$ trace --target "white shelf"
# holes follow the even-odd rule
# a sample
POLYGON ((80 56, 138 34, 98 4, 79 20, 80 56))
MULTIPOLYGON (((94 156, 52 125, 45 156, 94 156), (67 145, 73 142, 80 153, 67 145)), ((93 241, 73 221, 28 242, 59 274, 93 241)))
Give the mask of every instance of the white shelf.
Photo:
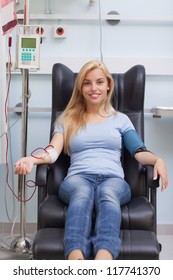
MULTIPOLYGON (((48 112, 51 112, 51 107, 28 107, 28 112, 37 113, 46 112, 50 113, 48 112)), ((8 107, 8 112, 10 112, 21 113, 22 111, 22 107, 8 107)))
MULTIPOLYGON (((111 73, 122 73, 126 71, 136 64, 140 64, 145 66, 146 71, 146 75, 169 75, 173 76, 173 57, 168 57, 164 58, 164 57, 159 58, 141 57, 104 57, 104 61, 111 73)), ((30 70, 30 74, 52 74, 52 68, 54 64, 58 62, 64 64, 75 72, 78 72, 82 65, 86 62, 92 59, 101 59, 98 57, 45 57, 41 56, 40 63, 40 70, 30 70)), ((12 74, 21 74, 21 70, 12 69, 12 74)))
MULTIPOLYGON (((173 15, 168 15, 164 16, 160 15, 158 16, 153 15, 147 16, 135 16, 121 15, 117 15, 105 14, 107 15, 102 15, 101 18, 103 20, 112 20, 134 21, 144 21, 161 22, 165 23, 169 22, 173 23, 173 15)), ((63 14, 55 14, 51 13, 53 14, 30 14, 30 19, 33 20, 77 20, 84 21, 89 20, 89 21, 93 20, 97 20, 99 19, 99 15, 90 14, 88 15, 81 15, 83 16, 76 14, 71 15, 63 14)), ((17 14, 18 19, 23 19, 25 15, 21 14, 17 14)))
POLYGON ((161 107, 156 107, 152 108, 153 117, 159 118, 163 116, 173 116, 173 107, 165 107, 159 106, 161 107))
MULTIPOLYGON (((173 107, 156 107, 149 109, 145 109, 144 112, 147 113, 153 114, 153 117, 160 118, 162 116, 173 116, 173 107)), ((28 110, 30 112, 51 112, 51 107, 29 107, 28 110)), ((22 112, 22 108, 20 107, 8 107, 8 112, 13 112, 20 113, 22 112)))

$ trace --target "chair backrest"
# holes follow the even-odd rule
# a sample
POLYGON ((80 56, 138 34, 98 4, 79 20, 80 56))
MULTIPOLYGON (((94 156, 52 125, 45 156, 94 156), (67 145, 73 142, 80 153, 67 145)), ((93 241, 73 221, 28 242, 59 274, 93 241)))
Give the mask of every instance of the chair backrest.
MULTIPOLYGON (((144 141, 144 103, 145 81, 145 70, 144 66, 140 65, 135 65, 125 73, 115 74, 117 73, 112 73, 115 85, 114 93, 112 101, 113 107, 118 110, 128 115, 135 127, 138 133, 144 141)), ((53 125, 57 116, 64 110, 66 106, 70 99, 73 89, 74 84, 77 74, 70 69, 66 66, 60 63, 56 63, 53 67, 52 72, 52 108, 51 125, 50 138, 53 130, 53 125)), ((142 171, 143 167, 138 164, 136 160, 131 157, 127 150, 124 149, 122 153, 122 162, 125 174, 125 178, 131 186, 133 196, 142 195, 146 195, 145 182, 145 177, 142 171)), ((60 157, 56 163, 52 171, 54 173, 53 178, 58 172, 58 181, 61 181, 66 174, 69 164, 69 160, 68 156, 62 153, 60 157)), ((50 192, 54 192, 53 180, 50 185, 52 185, 50 192)))

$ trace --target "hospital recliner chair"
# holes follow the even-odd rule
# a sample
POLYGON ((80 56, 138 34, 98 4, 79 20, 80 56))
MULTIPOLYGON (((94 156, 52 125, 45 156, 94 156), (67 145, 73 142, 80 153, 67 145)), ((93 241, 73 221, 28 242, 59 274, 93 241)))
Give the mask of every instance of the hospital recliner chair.
MULTIPOLYGON (((159 255, 161 247, 157 239, 156 230, 156 192, 159 185, 159 179, 153 181, 153 166, 142 166, 133 158, 132 158, 127 150, 123 149, 122 154, 122 162, 125 174, 125 178, 131 187, 132 193, 131 201, 122 206, 121 238, 122 242, 121 251, 117 259, 133 260, 150 259, 159 259, 159 255)), ((63 153, 53 165, 38 165, 36 171, 36 183, 38 187, 38 229, 34 239, 32 249, 33 259, 64 259, 63 237, 67 206, 58 198, 58 187, 65 176, 69 165, 69 157, 63 153)), ((125 113, 131 120, 140 136, 144 139, 144 103, 145 81, 145 68, 141 65, 136 65, 124 73, 112 73, 115 84, 115 88, 112 103, 115 109, 125 113)), ((57 62, 53 67, 52 72, 52 108, 50 136, 51 139, 55 119, 65 108, 71 96, 75 80, 77 73, 75 73, 66 66, 57 62)))

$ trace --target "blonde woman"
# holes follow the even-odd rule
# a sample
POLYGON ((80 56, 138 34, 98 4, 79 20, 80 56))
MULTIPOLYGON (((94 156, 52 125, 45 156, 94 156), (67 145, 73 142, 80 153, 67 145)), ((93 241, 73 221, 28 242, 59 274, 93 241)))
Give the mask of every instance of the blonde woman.
POLYGON ((43 153, 39 153, 36 157, 29 156, 21 159, 16 163, 15 174, 27 174, 31 172, 34 164, 52 163, 56 161, 63 148, 65 152, 69 154, 71 159, 71 163, 66 177, 61 184, 59 192, 60 197, 68 206, 65 228, 64 242, 65 256, 68 259, 89 259, 91 252, 91 247, 94 248, 95 259, 115 259, 119 254, 121 242, 119 238, 121 218, 121 205, 128 202, 131 196, 130 188, 128 184, 124 179, 124 173, 120 161, 122 144, 128 149, 131 154, 139 162, 144 165, 148 164, 154 166, 154 171, 153 178, 157 178, 159 174, 162 181, 162 190, 166 188, 168 183, 166 169, 164 161, 152 153, 146 150, 146 147, 136 132, 130 120, 125 114, 115 111, 111 104, 111 98, 113 93, 114 85, 112 77, 104 64, 98 61, 90 61, 82 67, 76 79, 72 96, 68 105, 64 111, 56 121, 54 132, 51 142, 47 149, 43 153), (93 208, 95 208, 96 214, 96 218, 94 235, 91 236, 91 224, 93 208))

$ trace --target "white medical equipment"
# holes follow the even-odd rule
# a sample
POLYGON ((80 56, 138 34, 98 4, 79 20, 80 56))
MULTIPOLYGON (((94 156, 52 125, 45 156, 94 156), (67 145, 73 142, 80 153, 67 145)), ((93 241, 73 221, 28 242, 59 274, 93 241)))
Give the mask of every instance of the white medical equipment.
POLYGON ((39 69, 40 59, 40 35, 30 34, 18 34, 17 36, 16 55, 16 68, 21 69, 39 69))

